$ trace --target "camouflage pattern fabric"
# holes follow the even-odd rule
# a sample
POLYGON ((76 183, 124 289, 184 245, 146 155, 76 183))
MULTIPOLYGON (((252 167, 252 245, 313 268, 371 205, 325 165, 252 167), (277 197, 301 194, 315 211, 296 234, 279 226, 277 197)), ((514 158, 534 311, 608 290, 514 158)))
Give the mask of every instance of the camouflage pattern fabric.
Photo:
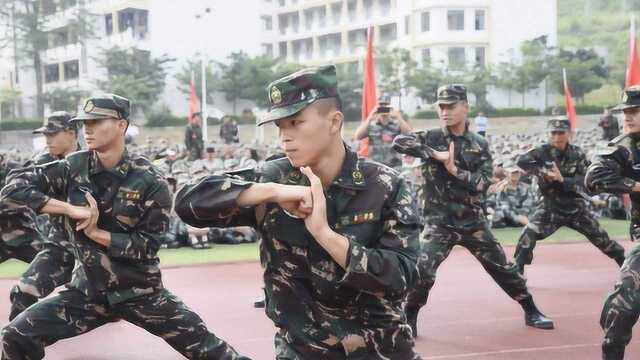
POLYGON ((219 135, 222 140, 224 144, 231 144, 239 142, 238 127, 234 122, 229 121, 220 125, 219 135))
POLYGON ((275 340, 277 359, 418 359, 413 350, 414 342, 402 308, 404 297, 417 279, 416 262, 418 243, 419 221, 410 192, 402 179, 390 168, 357 157, 349 148, 340 174, 326 191, 328 222, 333 229, 349 239, 348 267, 344 271, 307 231, 303 220, 290 217, 277 204, 271 203, 254 208, 239 208, 235 201, 242 191, 256 182, 271 182, 294 185, 308 185, 308 179, 285 158, 266 162, 260 169, 244 170, 224 175, 213 175, 186 185, 176 195, 176 211, 185 222, 195 227, 219 227, 250 226, 256 228, 262 236, 260 251, 263 264, 267 314, 279 330, 275 340))
POLYGON ((378 121, 371 121, 368 128, 369 150, 369 157, 373 160, 394 168, 401 166, 402 164, 398 154, 392 148, 392 143, 394 138, 401 133, 400 124, 394 119, 389 117, 389 121, 385 125, 378 121))
MULTIPOLYGON (((422 167, 425 184, 424 188, 425 200, 424 214, 425 228, 421 237, 421 249, 418 264, 420 275, 418 285, 408 294, 407 307, 418 308, 424 306, 427 302, 429 292, 434 283, 437 268, 448 256, 453 246, 458 245, 465 247, 479 260, 485 269, 508 295, 518 301, 529 297, 525 279, 517 273, 515 266, 507 261, 503 249, 491 233, 484 212, 484 195, 491 184, 492 164, 487 141, 482 137, 466 129, 463 135, 455 136, 446 128, 412 133, 413 141, 406 142, 418 147, 427 146, 437 151, 448 151, 450 142, 454 142, 454 160, 459 172, 455 177, 447 171, 442 163, 430 157, 426 157, 422 167)), ((420 153, 419 149, 407 149, 409 154, 420 153)))
POLYGON ((552 234, 560 227, 566 226, 575 230, 586 236, 588 240, 602 251, 607 256, 620 262, 624 259, 624 248, 610 239, 607 233, 589 211, 584 186, 584 177, 589 164, 584 153, 580 147, 570 144, 565 151, 561 151, 548 144, 544 144, 533 149, 518 158, 518 166, 537 177, 540 199, 528 225, 524 228, 519 238, 514 257, 518 264, 530 264, 533 258, 533 251, 538 240, 544 239, 552 234), (543 175, 544 170, 551 168, 555 164, 565 180, 561 183, 548 181, 543 175))
POLYGON ((111 233, 111 245, 106 248, 86 237, 85 233, 75 231, 76 222, 66 217, 65 224, 68 238, 73 244, 74 255, 77 265, 74 269, 68 292, 35 304, 23 312, 3 329, 3 350, 8 359, 41 359, 44 355, 44 346, 60 339, 77 335, 104 324, 108 319, 108 314, 113 314, 160 336, 183 355, 192 358, 220 358, 231 359, 242 358, 227 344, 205 329, 201 319, 180 301, 163 288, 157 252, 168 228, 171 199, 166 182, 146 158, 129 156, 126 151, 118 164, 111 171, 104 168, 93 151, 81 151, 68 156, 65 160, 24 168, 13 172, 1 194, 5 203, 17 203, 39 211, 50 198, 60 198, 75 206, 87 206, 85 192, 90 192, 97 201, 100 213, 98 227, 111 233))
POLYGON ((36 221, 36 214, 31 209, 15 204, 6 204, 0 203, 0 263, 12 258, 18 259, 27 263, 31 262, 43 246, 43 235, 35 225, 36 221))
MULTIPOLYGON (((632 202, 630 233, 631 238, 634 242, 640 239, 640 194, 632 191, 636 181, 640 181, 640 170, 637 170, 640 163, 640 134, 620 135, 610 143, 608 147, 598 150, 595 157, 586 174, 585 183, 588 189, 595 193, 607 192, 617 194, 629 194, 632 202)), ((632 328, 637 321, 640 314, 640 249, 637 243, 629 253, 621 270, 620 278, 614 289, 605 302, 601 317, 601 325, 604 331, 604 338, 602 346, 604 360, 620 360, 624 358, 624 351, 632 336, 632 328)))
POLYGON ((200 158, 202 153, 204 149, 204 145, 202 129, 200 125, 194 124, 190 124, 186 126, 185 137, 185 145, 186 149, 190 152, 189 159, 193 161, 200 158))
POLYGON ((516 218, 519 216, 523 216, 527 217, 531 212, 533 207, 533 196, 530 191, 529 186, 523 183, 519 183, 514 187, 508 185, 504 190, 500 191, 495 194, 495 203, 494 207, 495 211, 492 220, 492 227, 495 228, 511 226, 521 226, 516 218))

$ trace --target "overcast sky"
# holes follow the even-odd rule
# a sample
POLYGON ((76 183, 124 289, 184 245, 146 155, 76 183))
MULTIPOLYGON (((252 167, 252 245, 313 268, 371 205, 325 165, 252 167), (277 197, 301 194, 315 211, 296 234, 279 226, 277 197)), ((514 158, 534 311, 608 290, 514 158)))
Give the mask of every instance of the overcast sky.
POLYGON ((203 43, 210 58, 217 60, 221 60, 233 51, 242 50, 252 55, 258 55, 260 51, 260 32, 259 9, 260 0, 154 0, 151 10, 152 34, 153 47, 169 54, 174 57, 185 58, 193 56, 203 43), (206 7, 211 8, 211 13, 205 17, 203 32, 195 17, 196 13, 203 12, 206 7))

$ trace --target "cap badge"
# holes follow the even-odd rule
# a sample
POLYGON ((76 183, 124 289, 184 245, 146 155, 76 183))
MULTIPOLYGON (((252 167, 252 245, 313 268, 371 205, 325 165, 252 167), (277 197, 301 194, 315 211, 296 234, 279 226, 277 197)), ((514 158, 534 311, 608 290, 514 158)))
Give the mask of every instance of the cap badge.
POLYGON ((272 104, 277 105, 281 103, 282 101, 282 95, 280 90, 275 86, 271 87, 270 96, 272 104))

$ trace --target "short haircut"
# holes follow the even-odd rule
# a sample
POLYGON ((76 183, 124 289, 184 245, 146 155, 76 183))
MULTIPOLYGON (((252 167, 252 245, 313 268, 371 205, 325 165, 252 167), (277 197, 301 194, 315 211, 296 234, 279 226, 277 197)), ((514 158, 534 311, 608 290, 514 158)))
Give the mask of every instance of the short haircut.
POLYGON ((328 98, 324 98, 316 100, 317 108, 320 114, 325 115, 329 113, 330 111, 335 110, 342 112, 342 100, 338 97, 332 97, 328 98))

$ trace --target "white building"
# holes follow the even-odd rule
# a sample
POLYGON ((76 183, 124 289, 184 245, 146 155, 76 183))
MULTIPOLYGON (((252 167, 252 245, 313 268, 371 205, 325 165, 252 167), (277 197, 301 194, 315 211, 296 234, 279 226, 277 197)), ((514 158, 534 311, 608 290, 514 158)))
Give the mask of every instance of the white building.
MULTIPOLYGON (((106 79, 107 70, 99 66, 97 59, 104 50, 116 46, 125 49, 135 49, 143 55, 161 56, 165 54, 183 60, 193 56, 201 47, 195 32, 190 34, 187 30, 175 29, 175 34, 167 35, 176 24, 186 28, 194 28, 195 10, 201 10, 208 2, 184 4, 178 7, 175 2, 166 0, 41 0, 40 10, 44 18, 43 27, 47 37, 47 49, 40 52, 42 66, 38 70, 43 76, 43 94, 58 89, 77 89, 93 93, 100 92, 95 82, 106 79), (77 26, 80 16, 87 21, 91 36, 87 38, 80 37, 77 26)), ((35 106, 36 87, 35 70, 31 59, 15 57, 13 50, 11 18, 8 22, 0 21, 0 91, 15 90, 21 92, 21 100, 16 106, 14 113, 23 118, 34 118, 37 113, 35 106)), ((187 96, 177 89, 178 83, 174 76, 182 68, 183 62, 177 62, 169 65, 165 91, 159 103, 169 106, 173 114, 186 116, 188 109, 187 96)), ((225 99, 224 94, 215 92, 213 96, 214 103, 210 105, 210 114, 220 112, 231 113, 233 105, 225 99)), ((237 111, 255 106, 250 102, 238 100, 237 111)), ((204 28, 197 27, 199 32, 206 31, 207 22, 213 19, 205 19, 204 28)), ((45 114, 57 109, 45 108, 45 114)), ((205 38, 201 41, 210 41, 205 38)))
MULTIPOLYGON (((520 60, 519 50, 521 42, 547 35, 549 45, 557 46, 557 0, 306 0, 262 0, 262 19, 264 34, 262 40, 262 53, 290 61, 310 65, 333 63, 362 62, 366 48, 366 31, 369 26, 375 27, 375 46, 399 47, 409 49, 418 63, 423 65, 428 59, 432 65, 453 70, 466 66, 496 64, 520 60)), ((521 105, 519 93, 508 96, 507 92, 500 89, 491 89, 487 100, 496 107, 517 107, 521 105)), ((527 107, 541 109, 553 103, 555 95, 547 94, 543 86, 525 95, 527 107)), ((412 108, 404 108, 411 113, 419 103, 415 102, 412 108)))

